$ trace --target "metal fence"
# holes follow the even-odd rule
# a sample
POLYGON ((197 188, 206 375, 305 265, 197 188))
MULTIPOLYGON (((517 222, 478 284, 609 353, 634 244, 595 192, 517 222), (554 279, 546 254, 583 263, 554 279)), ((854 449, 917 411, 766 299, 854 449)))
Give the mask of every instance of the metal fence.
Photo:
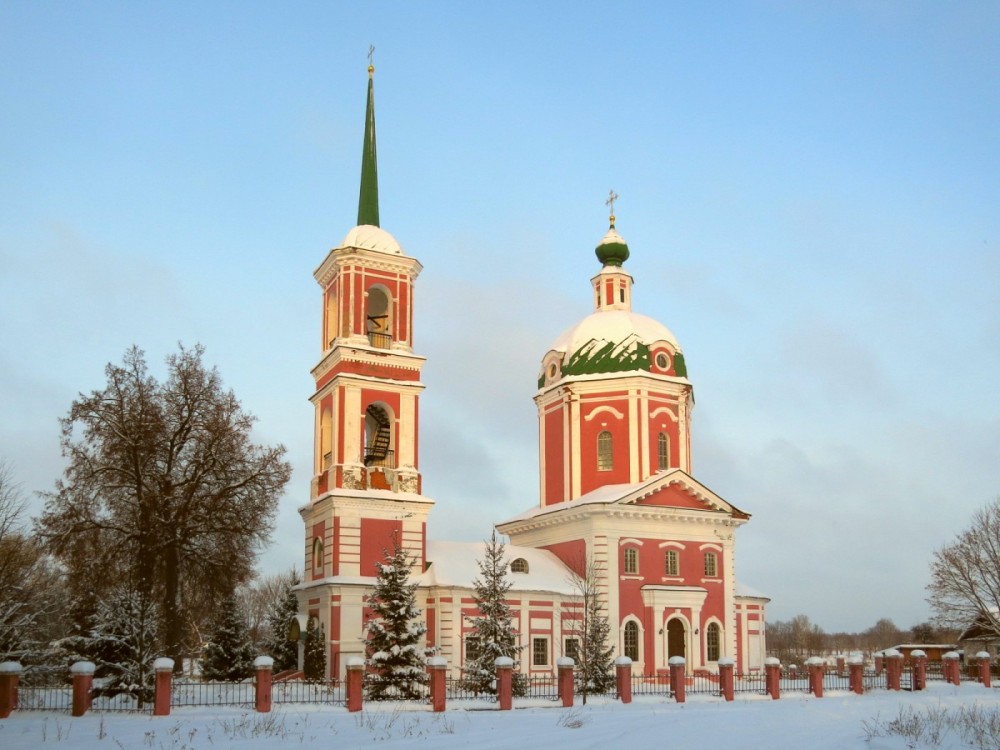
POLYGON ((172 685, 170 707, 199 706, 232 706, 253 707, 255 700, 255 689, 253 681, 174 681, 172 685))
MULTIPOLYGON (((17 691, 18 699, 17 710, 32 711, 36 710, 47 711, 70 711, 72 707, 72 687, 25 686, 19 685, 17 691)), ((105 694, 94 690, 91 697, 91 711, 108 712, 139 712, 152 710, 152 701, 140 702, 136 696, 127 693, 105 694)))
POLYGON ((346 704, 346 686, 342 680, 334 679, 309 681, 296 680, 276 682, 272 684, 272 704, 295 704, 306 703, 340 705, 346 704))

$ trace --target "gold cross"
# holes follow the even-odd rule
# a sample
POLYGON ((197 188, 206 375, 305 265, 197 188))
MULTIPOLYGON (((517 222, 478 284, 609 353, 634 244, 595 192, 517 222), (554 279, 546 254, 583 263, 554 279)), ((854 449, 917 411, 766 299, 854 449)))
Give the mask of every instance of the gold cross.
POLYGON ((374 45, 370 45, 368 54, 369 64, 370 67, 373 67, 373 57, 375 49, 374 45))
POLYGON ((609 206, 610 211, 610 215, 611 225, 613 228, 615 219, 614 212, 614 202, 620 197, 612 190, 610 190, 608 199, 605 201, 605 205, 609 206))

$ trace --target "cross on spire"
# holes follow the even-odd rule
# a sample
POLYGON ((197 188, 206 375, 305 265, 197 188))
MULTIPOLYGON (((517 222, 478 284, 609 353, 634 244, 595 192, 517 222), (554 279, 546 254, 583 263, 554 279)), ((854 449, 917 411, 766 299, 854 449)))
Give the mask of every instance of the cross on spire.
POLYGON ((609 206, 610 212, 610 224, 613 229, 615 225, 614 204, 619 197, 613 190, 609 190, 609 194, 608 198, 605 202, 605 205, 609 206))
POLYGON ((371 74, 374 72, 373 59, 375 49, 374 45, 370 45, 368 53, 369 65, 369 73, 371 74))

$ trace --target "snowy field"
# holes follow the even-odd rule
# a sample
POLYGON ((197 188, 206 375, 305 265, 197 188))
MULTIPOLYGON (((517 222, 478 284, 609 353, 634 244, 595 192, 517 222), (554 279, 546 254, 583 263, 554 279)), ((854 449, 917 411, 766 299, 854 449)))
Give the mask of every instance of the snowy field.
POLYGON ((444 714, 432 714, 423 706, 388 704, 370 706, 360 714, 348 714, 344 708, 300 706, 283 708, 267 715, 239 709, 176 708, 170 717, 154 718, 147 715, 91 713, 77 720, 65 713, 16 712, 0 723, 0 749, 53 748, 80 750, 225 750, 229 748, 260 750, 286 745, 321 750, 363 748, 454 748, 484 750, 504 748, 601 748, 723 748, 783 750, 900 750, 925 747, 958 748, 978 747, 999 748, 1000 690, 967 683, 959 687, 934 682, 925 693, 874 691, 863 696, 829 692, 822 700, 803 693, 786 694, 779 700, 742 697, 728 704, 718 698, 691 696, 685 705, 653 697, 639 697, 627 707, 610 700, 592 700, 587 707, 526 707, 507 712, 451 708, 444 714), (943 726, 939 718, 971 710, 980 712, 979 728, 992 727, 974 745, 943 726), (872 727, 915 714, 924 718, 925 736, 917 741, 901 736, 873 736, 872 727), (931 736, 933 727, 940 727, 936 742, 931 736))

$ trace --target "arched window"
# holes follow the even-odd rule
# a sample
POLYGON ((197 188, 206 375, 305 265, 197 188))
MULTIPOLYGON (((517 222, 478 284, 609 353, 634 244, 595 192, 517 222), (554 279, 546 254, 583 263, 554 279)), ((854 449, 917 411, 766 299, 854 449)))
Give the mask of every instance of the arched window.
POLYGON ((639 662, 639 629, 637 623, 633 621, 630 621, 625 624, 624 631, 624 654, 634 662, 639 662))
POLYGON ((627 547, 624 551, 624 566, 623 564, 624 573, 629 574, 638 574, 639 570, 639 563, 638 550, 633 547, 627 547))
POLYGON ((317 536, 314 540, 312 548, 312 564, 314 577, 318 578, 324 576, 324 547, 322 539, 317 536))
POLYGON ((665 470, 669 468, 669 437, 665 432, 659 432, 657 439, 657 460, 658 470, 665 470))
POLYGON ((324 408, 321 415, 320 434, 320 443, 321 461, 319 474, 326 471, 332 466, 332 416, 329 408, 324 408))
POLYGON ((613 468, 613 447, 612 436, 610 432, 605 430, 599 433, 597 440, 597 467, 598 471, 611 471, 613 468))
POLYGON ((379 286, 372 286, 367 293, 367 333, 370 344, 376 348, 389 349, 392 341, 392 300, 387 290, 379 286))
POLYGON ((718 575, 717 564, 717 555, 713 552, 706 552, 704 556, 704 575, 707 577, 715 577, 718 575))
POLYGON ((677 550, 665 550, 665 575, 670 576, 679 576, 679 556, 677 550))
POLYGON ((527 561, 523 558, 517 558, 511 562, 511 567, 510 565, 511 572, 518 573, 529 573, 529 567, 527 561))
POLYGON ((720 659, 721 643, 721 639, 720 628, 718 624, 713 622, 707 626, 705 635, 706 641, 706 657, 709 662, 716 662, 720 659))

